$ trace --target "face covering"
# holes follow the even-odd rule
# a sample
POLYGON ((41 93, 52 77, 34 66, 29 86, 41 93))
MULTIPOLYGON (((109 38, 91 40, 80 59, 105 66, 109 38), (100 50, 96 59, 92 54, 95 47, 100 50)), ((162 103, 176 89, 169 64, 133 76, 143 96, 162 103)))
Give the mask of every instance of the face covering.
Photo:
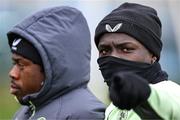
POLYGON ((168 76, 166 72, 162 71, 159 63, 157 62, 156 62, 152 64, 145 63, 132 61, 127 60, 111 56, 107 56, 103 57, 100 57, 97 61, 99 65, 99 69, 100 69, 106 83, 110 82, 110 79, 113 75, 114 74, 118 72, 132 72, 146 79, 147 79, 148 82, 154 84, 168 79, 168 76))

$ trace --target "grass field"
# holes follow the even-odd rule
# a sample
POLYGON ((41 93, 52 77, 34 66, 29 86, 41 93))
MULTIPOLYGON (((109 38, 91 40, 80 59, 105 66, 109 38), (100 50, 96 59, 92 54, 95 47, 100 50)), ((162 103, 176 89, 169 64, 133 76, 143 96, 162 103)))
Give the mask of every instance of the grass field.
POLYGON ((7 86, 3 85, 4 86, 0 85, 0 120, 11 120, 13 115, 19 107, 19 105, 15 100, 11 94, 10 95, 9 90, 7 86))

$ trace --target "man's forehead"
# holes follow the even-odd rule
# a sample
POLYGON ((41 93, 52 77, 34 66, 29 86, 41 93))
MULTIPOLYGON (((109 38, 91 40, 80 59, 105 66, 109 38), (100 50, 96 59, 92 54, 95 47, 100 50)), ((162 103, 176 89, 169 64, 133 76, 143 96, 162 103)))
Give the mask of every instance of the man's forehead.
POLYGON ((105 34, 100 38, 99 45, 102 44, 108 44, 114 42, 114 43, 118 43, 119 44, 128 42, 133 43, 139 43, 138 40, 137 40, 134 38, 124 33, 108 33, 106 34, 105 34))
POLYGON ((31 61, 27 59, 20 55, 16 53, 12 53, 12 60, 19 61, 31 61))
POLYGON ((12 53, 12 58, 16 58, 19 59, 24 57, 16 53, 12 53))

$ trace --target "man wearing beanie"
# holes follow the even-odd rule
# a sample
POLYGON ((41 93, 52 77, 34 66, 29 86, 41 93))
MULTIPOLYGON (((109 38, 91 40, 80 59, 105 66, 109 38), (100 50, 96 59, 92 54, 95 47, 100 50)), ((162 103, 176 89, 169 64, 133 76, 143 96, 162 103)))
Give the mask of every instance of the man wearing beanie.
POLYGON ((161 22, 157 14, 156 10, 150 7, 138 4, 132 3, 124 3, 110 13, 101 20, 96 29, 95 34, 95 43, 99 51, 99 57, 97 61, 103 77, 109 88, 110 98, 112 102, 106 110, 105 115, 105 120, 138 120, 145 119, 152 120, 156 119, 171 120, 180 120, 179 110, 180 112, 180 86, 172 81, 168 80, 168 76, 166 72, 162 70, 159 63, 160 55, 162 49, 161 32, 161 22))
POLYGON ((7 33, 10 48, 12 53, 13 66, 9 73, 10 79, 11 77, 10 93, 14 95, 22 106, 12 119, 19 120, 28 120, 26 119, 38 120, 103 120, 105 108, 103 104, 91 93, 87 87, 87 85, 90 79, 90 63, 91 51, 90 32, 86 20, 81 12, 77 9, 65 6, 46 9, 38 12, 30 16, 14 27, 7 33))

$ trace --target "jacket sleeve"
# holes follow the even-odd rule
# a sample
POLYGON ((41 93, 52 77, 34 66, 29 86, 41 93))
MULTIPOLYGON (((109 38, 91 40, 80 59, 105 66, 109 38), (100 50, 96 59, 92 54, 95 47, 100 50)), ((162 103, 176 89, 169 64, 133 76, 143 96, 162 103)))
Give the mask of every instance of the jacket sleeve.
POLYGON ((179 120, 180 118, 179 112, 180 110, 180 86, 177 84, 171 81, 164 81, 159 83, 150 85, 151 89, 151 93, 149 98, 148 99, 146 103, 144 103, 133 110, 142 118, 145 119, 153 118, 167 120, 179 120))
MULTIPOLYGON (((168 120, 180 120, 180 113, 179 115, 180 107, 180 86, 177 84, 173 82, 169 81, 164 81, 159 83, 150 85, 151 89, 151 93, 147 101, 144 103, 135 108, 135 109, 128 111, 127 120, 131 120, 150 119, 156 119, 161 120, 159 119, 168 120)), ((119 119, 119 116, 126 110, 121 110, 116 107, 111 103, 106 110, 105 115, 106 116, 105 120, 115 120, 119 119)))
POLYGON ((152 108, 162 119, 167 120, 180 120, 180 113, 179 115, 180 107, 180 86, 177 84, 173 82, 169 81, 165 81, 157 84, 151 85, 151 94, 149 98, 148 97, 148 102, 149 104, 152 108))

